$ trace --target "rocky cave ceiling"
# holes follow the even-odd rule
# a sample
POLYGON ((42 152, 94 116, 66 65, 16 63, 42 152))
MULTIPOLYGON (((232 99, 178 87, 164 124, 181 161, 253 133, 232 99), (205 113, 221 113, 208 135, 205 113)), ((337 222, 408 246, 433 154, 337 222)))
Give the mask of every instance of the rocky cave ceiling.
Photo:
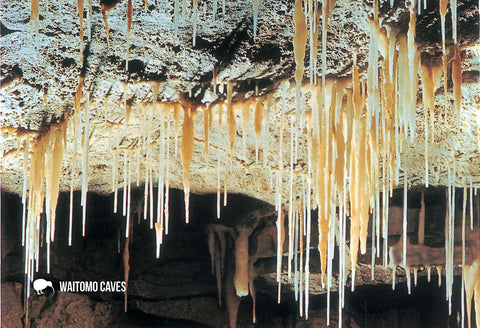
MULTIPOLYGON (((296 213, 320 206, 319 233, 323 275, 326 267, 327 235, 334 234, 327 224, 337 205, 352 216, 351 245, 354 255, 361 235, 361 251, 365 251, 370 210, 380 219, 380 195, 398 187, 451 186, 477 188, 480 184, 479 10, 477 1, 450 1, 444 25, 444 49, 442 45, 442 11, 437 0, 414 3, 399 1, 326 1, 324 6, 318 1, 192 1, 113 1, 44 1, 35 13, 36 2, 3 1, 1 5, 1 184, 2 189, 28 198, 27 240, 32 240, 30 247, 38 247, 38 231, 29 225, 41 214, 45 197, 48 231, 54 228, 57 191, 83 190, 118 196, 118 188, 130 191, 131 185, 145 186, 145 206, 153 213, 153 186, 166 185, 166 197, 169 188, 184 189, 187 214, 189 193, 242 193, 296 213)), ((129 197, 114 202, 129 217, 129 197)), ((165 227, 156 225, 158 241, 165 227)), ((35 252, 27 253, 27 258, 35 259, 35 252)))
MULTIPOLYGON (((80 103, 84 109, 90 95, 89 190, 104 193, 112 191, 112 149, 141 149, 132 159, 141 161, 139 178, 135 169, 132 178, 145 182, 146 148, 148 121, 152 121, 151 142, 160 141, 160 120, 155 112, 153 121, 148 115, 155 88, 157 88, 157 111, 170 111, 169 106, 175 103, 191 108, 196 112, 194 132, 194 154, 190 170, 192 191, 200 193, 217 191, 216 162, 220 156, 222 178, 228 176, 228 189, 274 203, 275 189, 270 187, 271 173, 278 170, 281 114, 295 111, 295 81, 293 2, 261 1, 258 12, 257 35, 253 36, 253 14, 251 1, 225 2, 225 13, 220 3, 214 21, 211 2, 198 3, 195 46, 192 45, 192 3, 186 3, 186 14, 182 2, 175 17, 175 2, 150 2, 147 6, 134 2, 130 42, 126 40, 126 2, 106 13, 111 39, 108 46, 100 5, 92 1, 90 15, 85 2, 84 28, 85 34, 83 62, 80 51, 79 20, 75 2, 53 2, 41 4, 38 34, 30 21, 30 6, 6 0, 2 5, 2 151, 4 155, 2 170, 2 188, 21 194, 22 181, 22 155, 14 150, 24 147, 16 139, 25 134, 45 133, 50 124, 73 117, 75 97, 81 74, 85 78, 80 103), (225 82, 233 82, 232 99, 237 120, 237 135, 232 163, 228 163, 227 124, 227 88, 225 82), (248 118, 253 121, 256 101, 261 102, 269 123, 262 126, 259 134, 260 162, 255 160, 255 129, 251 121, 243 132, 242 107, 250 106, 248 118), (203 111, 211 107, 211 131, 209 137, 209 162, 205 163, 203 111), (222 128, 218 128, 220 110, 224 111, 222 128), (129 50, 129 67, 126 71, 127 48, 129 50)), ((455 123, 452 83, 449 77, 446 110, 442 82, 438 83, 435 94, 434 139, 428 143, 430 182, 436 185, 449 185, 447 169, 456 160, 457 174, 454 183, 459 186, 472 182, 476 186, 480 181, 478 145, 478 9, 475 1, 458 2, 458 40, 462 62, 462 107, 459 127, 455 123)), ((337 1, 331 10, 326 43, 326 77, 343 83, 351 81, 353 53, 356 52, 361 81, 367 78, 370 33, 369 20, 372 16, 372 2, 337 1)), ((437 1, 428 1, 417 19, 415 40, 423 64, 437 66, 442 64, 441 34, 439 9, 437 1)), ((420 85, 418 89, 414 140, 406 138, 401 153, 401 171, 406 170, 410 185, 425 184, 423 104, 420 85)), ((392 8, 388 2, 380 2, 380 26, 402 33, 408 32, 409 13, 404 1, 397 1, 392 8)), ((75 190, 81 187, 81 165, 71 168, 72 148, 68 145, 60 188, 68 191, 72 177, 75 190)), ((307 174, 308 158, 303 130, 298 132, 294 172, 307 174)), ((170 187, 182 188, 182 167, 177 148, 170 155, 170 187)), ((310 48, 308 44, 305 56, 304 93, 306 111, 311 110, 309 83, 310 48)), ((449 74, 454 56, 450 13, 446 18, 446 46, 449 74)), ((283 139, 283 165, 288 168, 290 160, 290 128, 287 120, 283 139)), ((316 71, 319 83, 322 70, 322 24, 320 19, 316 71)), ((71 144, 74 130, 68 128, 67 139, 71 144)), ((154 166, 158 166, 157 150, 153 150, 154 166)))

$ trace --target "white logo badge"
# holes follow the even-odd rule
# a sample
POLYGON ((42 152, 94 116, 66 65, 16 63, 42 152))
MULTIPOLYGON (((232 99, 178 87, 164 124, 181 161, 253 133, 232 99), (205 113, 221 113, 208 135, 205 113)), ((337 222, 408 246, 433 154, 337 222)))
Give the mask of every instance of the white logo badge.
POLYGON ((44 290, 48 287, 52 288, 52 289, 55 293, 55 289, 54 289, 51 281, 48 281, 44 279, 36 279, 33 283, 33 287, 37 293, 37 295, 41 295, 44 294, 43 291, 44 290))

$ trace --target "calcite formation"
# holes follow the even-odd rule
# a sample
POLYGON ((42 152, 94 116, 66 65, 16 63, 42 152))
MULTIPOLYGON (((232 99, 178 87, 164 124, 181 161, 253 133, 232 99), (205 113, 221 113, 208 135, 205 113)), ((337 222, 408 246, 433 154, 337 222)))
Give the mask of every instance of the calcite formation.
MULTIPOLYGON (((372 276, 376 257, 383 255, 383 267, 400 265, 410 274, 408 231, 407 189, 421 185, 445 185, 448 204, 445 217, 445 258, 447 298, 451 304, 456 247, 455 240, 456 187, 463 187, 462 260, 464 291, 470 299, 474 290, 478 309, 477 252, 468 250, 465 228, 468 202, 471 231, 475 224, 473 204, 480 181, 480 123, 478 83, 478 3, 468 0, 386 2, 328 1, 223 1, 221 15, 215 2, 182 3, 159 0, 150 4, 142 1, 83 3, 58 2, 42 6, 35 0, 30 5, 9 1, 2 4, 2 167, 2 189, 22 195, 24 207, 22 236, 25 244, 25 273, 31 282, 39 260, 40 216, 45 210, 47 248, 54 237, 57 192, 81 190, 82 221, 86 224, 87 191, 115 194, 114 213, 120 206, 126 219, 125 238, 130 238, 131 185, 144 186, 143 213, 156 233, 158 257, 164 233, 168 234, 169 188, 184 188, 185 220, 189 222, 189 193, 217 192, 217 213, 219 217, 223 189, 223 205, 227 205, 228 192, 241 192, 274 204, 277 212, 277 278, 280 282, 283 241, 288 248, 287 277, 294 275, 296 295, 300 303, 300 313, 308 316, 309 254, 303 267, 303 249, 311 249, 311 209, 318 208, 318 246, 321 262, 321 283, 330 294, 335 243, 342 247, 339 277, 342 282, 350 266, 353 290, 358 255, 366 253, 369 235, 372 249, 372 276), (398 186, 404 189, 402 245, 388 245, 388 198, 398 186), (154 200, 154 185, 160 190, 154 200), (118 186, 124 190, 119 200, 118 186)), ((226 287, 229 306, 238 307, 238 297, 249 294, 248 239, 254 228, 240 225, 235 229, 235 274, 226 287)), ((213 264, 218 263, 215 241, 210 241, 213 264)), ((128 249, 126 245, 125 276, 128 281, 128 249)), ((217 228, 210 228, 223 242, 217 228)))

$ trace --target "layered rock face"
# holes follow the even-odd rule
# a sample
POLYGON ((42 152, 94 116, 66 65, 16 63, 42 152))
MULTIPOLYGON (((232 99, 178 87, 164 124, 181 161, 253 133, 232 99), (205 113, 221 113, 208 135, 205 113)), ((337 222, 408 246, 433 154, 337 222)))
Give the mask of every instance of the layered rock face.
MULTIPOLYGON (((477 1, 360 2, 356 1, 196 1, 53 1, 24 3, 8 1, 1 4, 2 59, 1 118, 1 190, 21 196, 19 242, 24 248, 26 282, 33 280, 39 262, 46 273, 55 274, 55 248, 58 243, 75 244, 75 225, 81 220, 80 236, 87 238, 90 216, 89 191, 111 197, 110 211, 124 218, 118 240, 122 240, 123 281, 136 275, 128 245, 135 242, 137 218, 148 226, 153 258, 169 256, 163 245, 177 217, 189 224, 203 222, 219 299, 227 304, 228 311, 204 324, 215 325, 224 319, 234 327, 242 296, 251 295, 255 304, 255 280, 270 286, 282 282, 294 291, 301 315, 308 316, 309 294, 339 289, 339 303, 344 303, 345 287, 366 284, 369 271, 362 263, 377 271, 379 282, 393 282, 385 272, 402 267, 410 285, 410 272, 445 270, 446 297, 451 305, 457 265, 463 266, 461 292, 469 301, 478 290, 478 187, 480 182, 479 16, 477 1), (248 206, 248 213, 235 217, 222 215, 233 193, 241 193, 272 205, 248 206), (195 194, 217 193, 209 207, 215 220, 202 221, 190 203, 195 194), (442 242, 431 243, 427 222, 440 229, 442 242), (59 193, 69 200, 68 212, 58 215, 59 193), (56 240, 58 219, 66 226, 65 241, 56 240), (432 209, 432 194, 443 200, 442 210, 432 209), (183 188, 182 200, 170 201, 183 188), (414 207, 408 193, 417 194, 414 207)), ((137 303, 151 308, 142 312, 163 316, 143 296, 137 303)), ((194 303, 168 304, 172 318, 176 307, 190 308, 194 303)), ((206 312, 212 308, 212 299, 201 299, 206 312)), ((136 283, 131 280, 128 290, 134 294, 136 283)), ((32 292, 28 282, 25 295, 32 292)), ((344 319, 338 311, 338 323, 344 319)))

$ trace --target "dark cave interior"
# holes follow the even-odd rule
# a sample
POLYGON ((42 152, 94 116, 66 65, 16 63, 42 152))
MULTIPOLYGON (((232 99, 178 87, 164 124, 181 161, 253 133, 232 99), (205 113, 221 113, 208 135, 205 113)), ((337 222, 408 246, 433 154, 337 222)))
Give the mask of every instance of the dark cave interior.
MULTIPOLYGON (((229 194, 227 207, 222 207, 221 220, 216 219, 215 195, 192 195, 191 206, 192 220, 187 225, 184 220, 183 191, 172 189, 170 198, 171 222, 169 234, 165 237, 159 260, 155 255, 155 234, 141 213, 132 214, 132 239, 129 246, 130 274, 128 288, 128 312, 123 312, 123 293, 113 292, 56 293, 47 290, 44 295, 32 295, 30 303, 30 324, 34 327, 82 322, 96 326, 127 327, 214 327, 226 325, 228 310, 224 304, 218 307, 215 277, 211 273, 207 236, 208 224, 220 224, 232 226, 254 209, 270 205, 243 195, 229 194), (77 305, 68 312, 55 310, 61 302, 77 305)), ((38 276, 53 282, 54 289, 58 290, 60 281, 120 281, 124 279, 124 267, 123 260, 125 219, 120 210, 116 214, 112 213, 113 197, 89 193, 88 200, 86 237, 81 237, 81 207, 74 205, 73 245, 68 247, 68 226, 69 194, 61 193, 59 197, 57 228, 52 246, 52 261, 50 274, 46 274, 46 246, 41 247, 38 276)), ((404 270, 397 267, 397 284, 395 290, 383 280, 362 284, 357 282, 355 293, 346 288, 343 324, 347 327, 459 327, 461 306, 460 287, 461 277, 456 273, 453 290, 452 315, 448 316, 448 304, 445 300, 445 287, 437 285, 438 277, 434 274, 428 283, 426 274, 419 274, 417 287, 412 287, 412 293, 408 296, 404 270)), ((292 287, 282 287, 281 303, 277 305, 277 286, 261 275, 275 273, 275 256, 258 260, 261 273, 256 278, 256 324, 252 324, 252 300, 250 296, 241 298, 237 323, 241 327, 314 327, 326 325, 326 291, 312 293, 310 297, 310 320, 300 319, 292 287)), ((25 320, 23 312, 23 286, 25 278, 23 271, 23 248, 21 244, 21 228, 22 202, 18 196, 2 191, 2 294, 12 296, 10 307, 2 305, 4 325, 25 320), (16 312, 16 321, 9 315, 16 312)), ((445 208, 442 197, 444 188, 427 188, 425 199, 427 210, 425 245, 443 248, 444 226, 442 218, 445 208)), ((337 291, 332 289, 331 322, 334 327, 338 321, 338 304, 337 291)), ((313 239, 311 273, 320 273, 319 254, 316 248, 317 241, 313 239)), ((408 195, 409 210, 420 209, 420 191, 411 191, 408 195)), ((402 206, 402 190, 396 190, 390 201, 390 206, 402 206)), ((132 201, 143 201, 143 188, 132 191, 132 201)), ((416 243, 416 228, 409 231, 410 242, 416 243)), ((75 192, 73 204, 79 204, 80 192, 75 192)), ((359 266, 368 266, 368 251, 363 264, 361 256, 359 266)), ((227 256, 226 266, 236 266, 227 256)), ((455 202, 462 204, 461 191, 455 202)), ((400 236, 390 236, 392 244, 400 236)), ((474 207, 477 218, 479 208, 474 207)), ((316 221, 315 212, 312 218, 316 221)))

